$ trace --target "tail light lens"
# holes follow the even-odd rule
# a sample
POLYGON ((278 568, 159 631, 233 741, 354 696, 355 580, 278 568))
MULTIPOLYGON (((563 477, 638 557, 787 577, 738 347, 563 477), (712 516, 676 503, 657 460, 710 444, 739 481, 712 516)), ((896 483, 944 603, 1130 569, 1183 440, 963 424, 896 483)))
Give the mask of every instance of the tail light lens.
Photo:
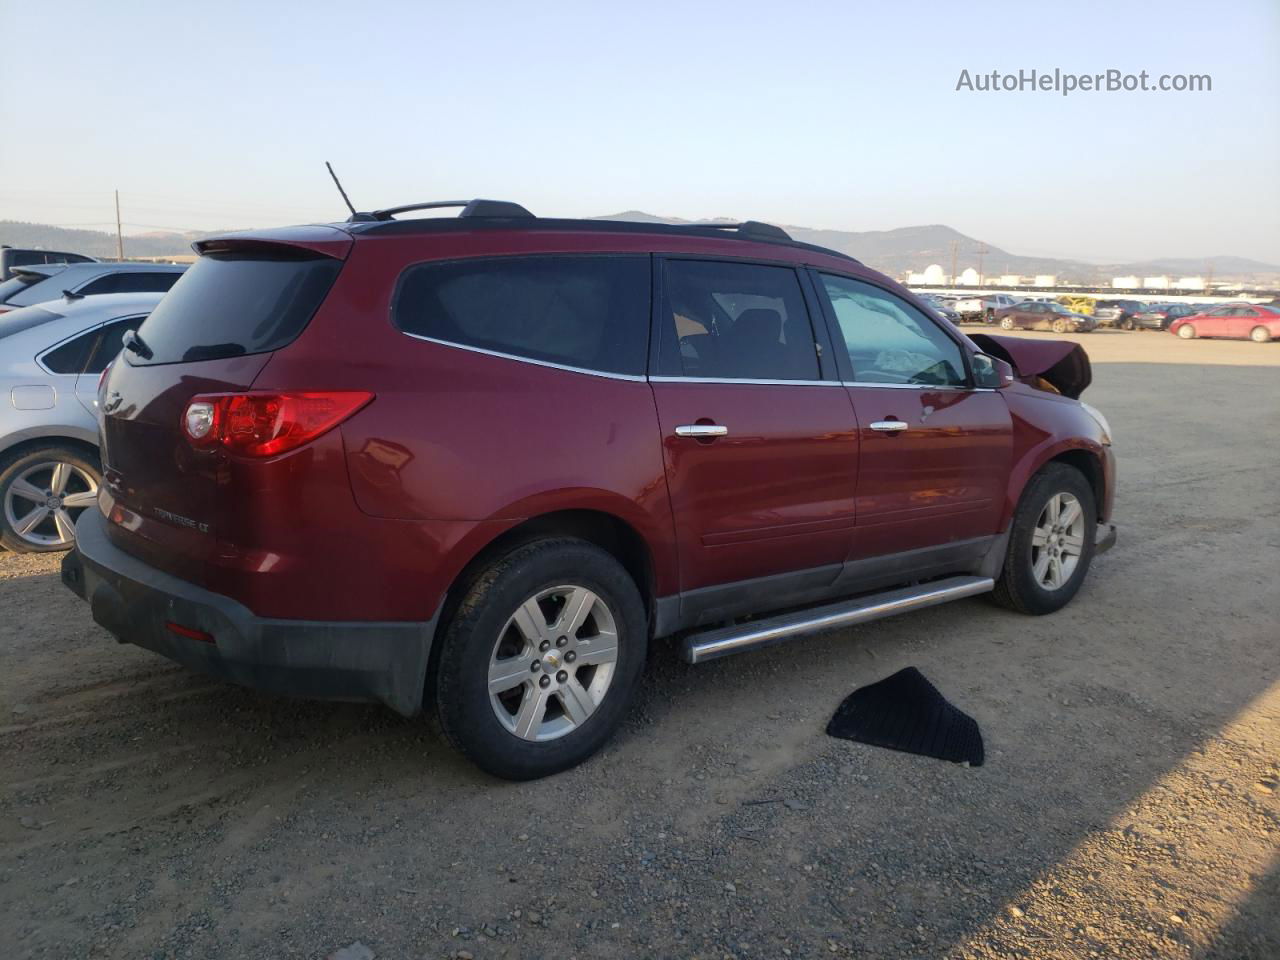
POLYGON ((282 453, 308 443, 331 429, 369 403, 375 395, 362 391, 202 394, 193 398, 184 412, 182 428, 191 445, 201 448, 220 447, 242 456, 265 457, 282 453))

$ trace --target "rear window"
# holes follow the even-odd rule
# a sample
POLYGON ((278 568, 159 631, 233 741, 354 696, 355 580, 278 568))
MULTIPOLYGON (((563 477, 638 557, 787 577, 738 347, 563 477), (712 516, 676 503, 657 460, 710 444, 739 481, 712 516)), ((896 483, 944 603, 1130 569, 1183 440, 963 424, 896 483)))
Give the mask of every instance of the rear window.
POLYGON ((342 262, 326 257, 289 257, 269 258, 222 253, 202 256, 174 285, 137 332, 153 355, 147 360, 132 352, 128 359, 132 365, 197 361, 267 352, 281 348, 297 337, 314 315, 341 270, 342 262))
POLYGON ((43 279, 43 277, 28 274, 21 276, 15 276, 0 283, 0 303, 6 303, 12 296, 25 289, 30 285, 43 279))
POLYGON ((60 319, 62 315, 37 307, 27 307, 5 313, 0 315, 0 339, 10 336, 35 327, 52 320, 60 319))
POLYGON ((650 269, 648 256, 552 256, 507 258, 424 264, 409 268, 402 277, 392 311, 395 326, 409 334, 543 362, 614 374, 641 375, 645 372, 649 321, 650 269))

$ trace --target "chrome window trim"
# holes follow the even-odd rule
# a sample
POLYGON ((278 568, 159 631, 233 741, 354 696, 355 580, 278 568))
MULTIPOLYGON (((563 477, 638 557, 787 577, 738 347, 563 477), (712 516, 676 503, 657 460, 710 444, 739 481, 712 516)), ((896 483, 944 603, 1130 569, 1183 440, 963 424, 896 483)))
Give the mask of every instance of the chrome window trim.
POLYGON ((967 386, 919 384, 911 383, 893 383, 858 381, 841 381, 842 385, 849 387, 872 388, 905 389, 923 390, 934 391, 969 392, 975 389, 967 386))
POLYGON ((410 338, 483 355, 516 361, 542 367, 603 378, 633 382, 645 382, 647 378, 643 375, 632 375, 595 370, 567 365, 501 352, 412 333, 400 330, 401 334, 410 338))
POLYGON ((679 376, 649 376, 649 381, 653 383, 694 383, 760 385, 813 386, 837 387, 842 386, 841 382, 832 380, 789 380, 738 378, 687 377, 679 376))

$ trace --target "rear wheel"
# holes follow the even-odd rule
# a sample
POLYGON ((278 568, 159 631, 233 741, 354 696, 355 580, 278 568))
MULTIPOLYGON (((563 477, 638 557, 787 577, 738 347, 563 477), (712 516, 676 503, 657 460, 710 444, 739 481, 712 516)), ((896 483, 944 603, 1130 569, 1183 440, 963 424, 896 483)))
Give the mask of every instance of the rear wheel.
POLYGON ((1197 338, 1197 332, 1192 324, 1184 324, 1177 329, 1177 334, 1180 338, 1189 340, 1197 338))
POLYGON ((1132 318, 1125 318, 1121 324, 1122 328, 1129 331, 1132 331, 1136 329, 1136 324, 1132 318))
POLYGON ((1086 575, 1093 556, 1096 506, 1091 486, 1079 471, 1065 464, 1050 463, 1032 479, 1023 494, 1013 521, 1003 570, 993 593, 994 600, 1001 606, 1031 615, 1041 615, 1054 612, 1066 605, 1078 591, 1086 575))
POLYGON ((49 552, 69 549, 74 543, 74 525, 81 512, 95 504, 101 479, 98 465, 85 454, 71 446, 52 444, 23 452, 0 463, 0 544, 14 552, 49 552))
POLYGON ((1010 316, 1005 316, 1000 319, 1000 325, 1003 330, 1013 330, 1015 326, 1015 320, 1010 316))
POLYGON ((1268 342, 1271 338, 1271 333, 1267 327, 1260 325, 1252 329, 1249 338, 1255 342, 1261 343, 1268 342))
POLYGON ((644 606, 633 579, 611 554, 593 545, 574 539, 546 539, 524 545, 489 565, 472 583, 445 632, 436 676, 436 702, 441 725, 451 743, 484 771, 506 779, 529 780, 562 771, 587 759, 606 742, 620 723, 633 696, 645 658, 648 635, 644 606))

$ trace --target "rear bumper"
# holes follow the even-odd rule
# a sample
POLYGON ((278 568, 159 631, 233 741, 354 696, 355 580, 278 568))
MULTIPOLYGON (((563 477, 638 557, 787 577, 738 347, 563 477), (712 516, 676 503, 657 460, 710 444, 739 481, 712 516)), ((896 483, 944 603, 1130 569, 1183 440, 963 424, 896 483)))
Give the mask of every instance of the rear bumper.
POLYGON ((104 516, 96 509, 84 510, 76 525, 77 544, 62 561, 62 582, 90 604, 94 620, 122 642, 131 643, 170 658, 194 670, 249 687, 307 698, 381 702, 406 717, 421 710, 427 665, 436 622, 335 622, 261 618, 239 603, 151 567, 107 541, 104 516))

